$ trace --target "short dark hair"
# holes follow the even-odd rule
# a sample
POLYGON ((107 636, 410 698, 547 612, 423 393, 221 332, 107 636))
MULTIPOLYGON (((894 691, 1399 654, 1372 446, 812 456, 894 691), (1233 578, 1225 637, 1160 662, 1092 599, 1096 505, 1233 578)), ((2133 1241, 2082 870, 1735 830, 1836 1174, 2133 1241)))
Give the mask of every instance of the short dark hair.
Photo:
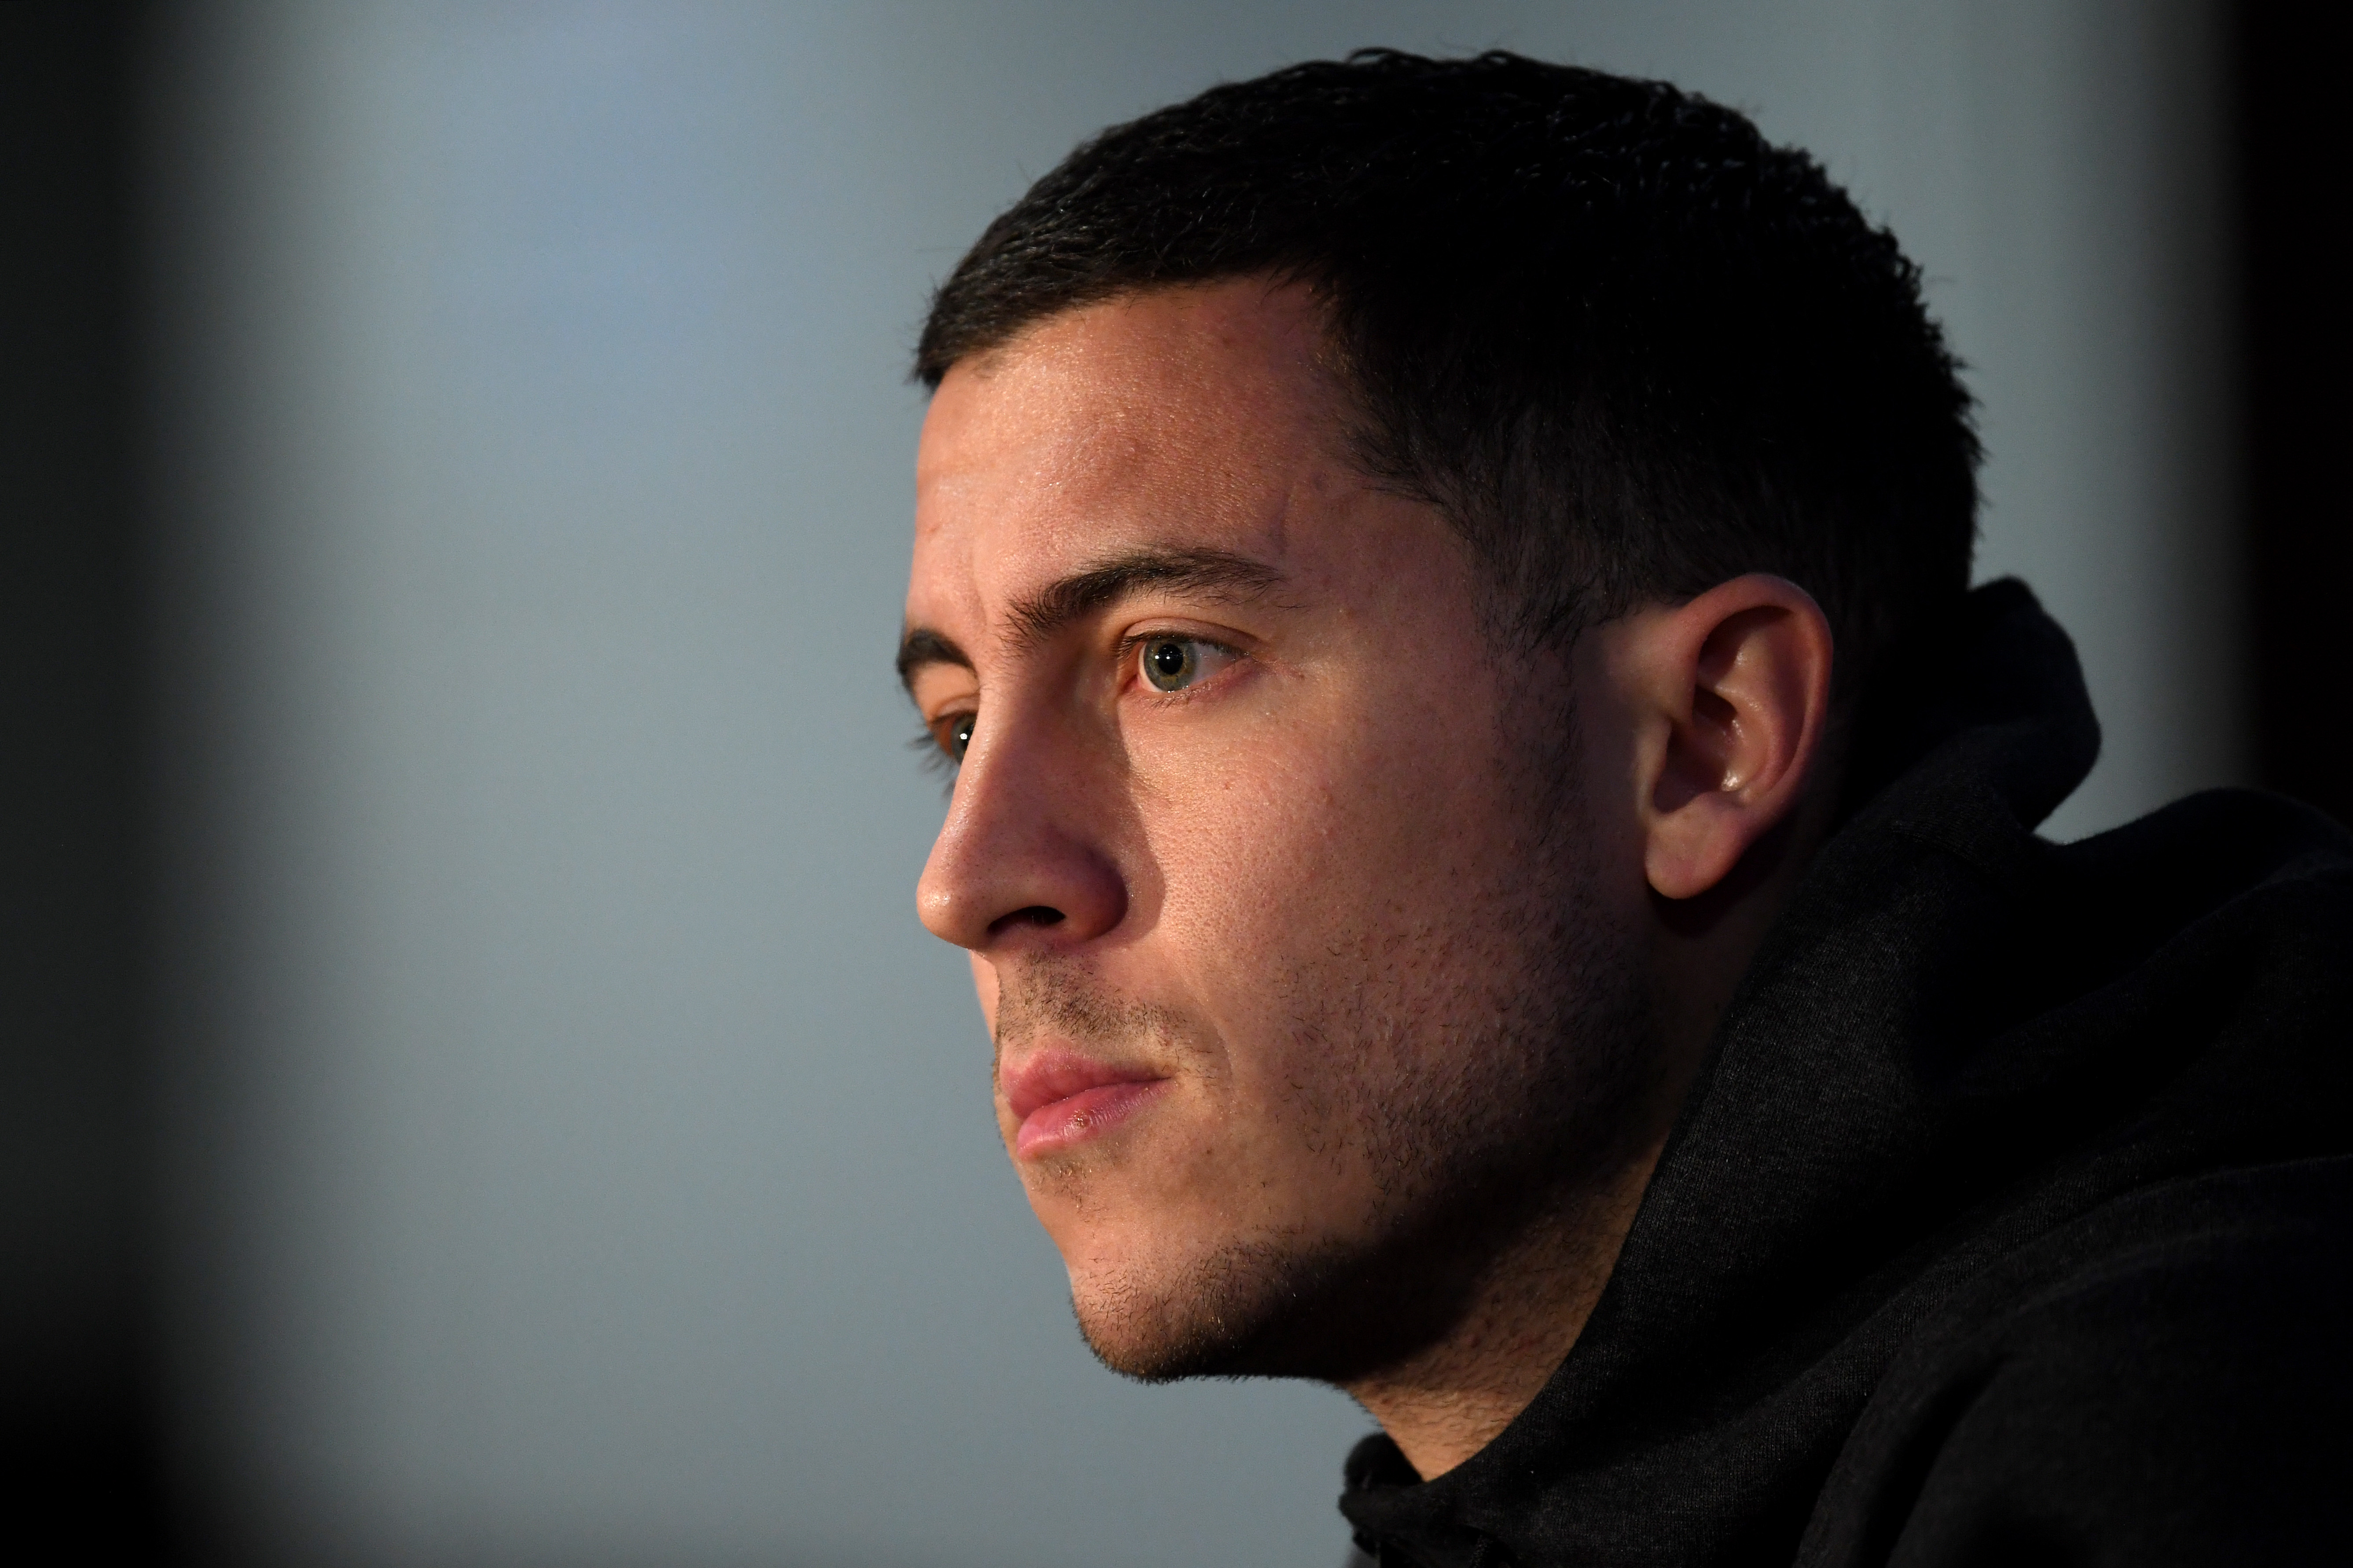
POLYGON ((1842 690, 1908 626, 1966 591, 1975 533, 1978 447, 1957 365, 1922 302, 1918 270, 1804 152, 1771 146, 1744 116, 1672 87, 1495 52, 1444 61, 1379 48, 1220 86, 1086 142, 992 223, 936 292, 917 348, 915 375, 934 388, 953 364, 1062 310, 1138 290, 1259 275, 1309 283, 1324 298, 1331 344, 1360 416, 1354 447, 1368 472, 1439 507, 1490 570, 1498 629, 1523 647, 1566 640, 1585 626, 1652 599, 1681 599, 1748 570, 1778 572, 1816 595, 1840 638, 1842 690))

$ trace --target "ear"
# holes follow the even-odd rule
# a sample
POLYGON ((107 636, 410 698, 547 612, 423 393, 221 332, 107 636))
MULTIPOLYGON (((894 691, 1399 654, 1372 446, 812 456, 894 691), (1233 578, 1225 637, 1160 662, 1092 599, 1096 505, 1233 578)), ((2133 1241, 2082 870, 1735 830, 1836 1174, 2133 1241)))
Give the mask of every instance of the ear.
POLYGON ((1671 900, 1691 899, 1725 881, 1750 847, 1792 813, 1805 796, 1828 724, 1833 650, 1830 623, 1810 594, 1785 578, 1755 573, 1728 581, 1684 604, 1637 611, 1620 632, 1620 694, 1636 704, 1638 811, 1647 879, 1655 891, 1671 900))

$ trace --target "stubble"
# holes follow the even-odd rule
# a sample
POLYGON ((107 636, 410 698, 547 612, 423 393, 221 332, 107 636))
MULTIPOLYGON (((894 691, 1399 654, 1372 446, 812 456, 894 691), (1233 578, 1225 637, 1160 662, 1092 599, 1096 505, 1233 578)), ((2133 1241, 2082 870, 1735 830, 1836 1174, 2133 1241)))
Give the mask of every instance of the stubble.
MULTIPOLYGON (((1264 1374, 1351 1384, 1408 1362, 1447 1336, 1504 1258, 1535 1232, 1567 1225, 1628 1161, 1656 1055, 1631 936, 1605 910, 1586 802, 1567 782, 1577 777, 1573 732, 1507 748, 1504 797, 1520 809, 1509 844, 1442 909, 1410 925, 1362 924, 1331 933, 1272 978, 1290 1046, 1278 1120, 1315 1157, 1355 1165, 1372 1198, 1360 1222, 1326 1235, 1283 1228, 1235 1234, 1189 1258, 1134 1258, 1074 1288, 1073 1310, 1091 1350, 1110 1369, 1143 1381, 1264 1374)), ((1018 1031, 1050 1024, 1084 1038, 1149 1037, 1161 1053, 1184 1053, 1183 1021, 1166 1011, 1103 994, 1081 969, 1045 967, 1021 975, 1007 995, 999 1026, 1018 1031)))

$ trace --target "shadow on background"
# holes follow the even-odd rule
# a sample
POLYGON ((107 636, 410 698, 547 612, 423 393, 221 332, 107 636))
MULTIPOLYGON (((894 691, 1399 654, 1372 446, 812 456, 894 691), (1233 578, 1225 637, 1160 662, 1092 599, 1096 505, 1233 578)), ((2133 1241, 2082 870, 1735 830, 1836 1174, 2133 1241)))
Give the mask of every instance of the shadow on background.
MULTIPOLYGON (((0 489, 7 519, 5 614, 0 614, 0 876, 7 920, 0 958, 0 1233, 5 1247, 0 1301, 0 1454, 16 1540, 58 1539, 59 1561, 198 1559, 204 1498, 169 1501, 160 1450, 159 1349, 172 1339, 156 1308, 150 994, 153 828, 145 472, 151 429, 142 283, 169 260, 139 251, 140 77, 147 11, 77 3, 0 5, 0 283, 7 323, 0 370, 0 489)), ((2253 4, 2235 12, 2243 502, 2254 676, 2246 696, 2263 782, 2353 820, 2353 731, 2339 713, 2342 603, 2353 565, 2339 473, 2348 420, 2345 284, 2334 236, 2348 146, 2321 7, 2253 4)))
POLYGON ((143 789, 146 720, 140 336, 135 74, 143 14, 102 5, 0 5, 0 512, 6 532, 0 578, 0 1450, 13 1559, 49 1537, 57 1562, 161 1560, 165 1521, 152 1347, 145 977, 149 813, 143 789))
POLYGON ((2253 639, 2252 709, 2260 780, 2267 786, 2308 801, 2353 825, 2353 725, 2346 720, 2343 666, 2348 592, 2353 592, 2353 529, 2343 468, 2353 423, 2353 376, 2347 374, 2348 283, 2340 230, 2353 138, 2348 135, 2337 34, 2326 7, 2268 3, 2242 5, 2236 19, 2242 340, 2243 464, 2253 639))

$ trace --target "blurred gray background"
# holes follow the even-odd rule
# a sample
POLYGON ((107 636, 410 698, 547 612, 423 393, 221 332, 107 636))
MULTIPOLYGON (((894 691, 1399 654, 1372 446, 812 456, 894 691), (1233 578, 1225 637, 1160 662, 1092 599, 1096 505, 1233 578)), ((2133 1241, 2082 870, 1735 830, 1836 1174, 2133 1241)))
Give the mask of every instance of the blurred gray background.
POLYGON ((1989 459, 1981 575, 2022 574, 2077 637, 2108 735, 2100 768, 2052 828, 2073 837, 2246 772, 2219 26, 2209 7, 2179 3, 1505 4, 289 4, 173 9, 142 45, 141 131, 150 300, 156 837, 153 1226, 166 1469, 233 1561, 360 1564, 1155 1564, 1338 1562, 1338 1463, 1366 1421, 1336 1393, 1270 1384, 1136 1388, 1095 1367, 1071 1325, 1059 1267, 1008 1170, 987 1105, 987 1049, 961 958, 916 926, 911 889, 943 806, 892 675, 922 395, 903 377, 927 291, 992 216, 1086 133, 1219 80, 1373 43, 1458 53, 1492 45, 1672 79, 1751 111, 1771 137, 1810 147, 1918 260, 1982 405, 1989 459))

